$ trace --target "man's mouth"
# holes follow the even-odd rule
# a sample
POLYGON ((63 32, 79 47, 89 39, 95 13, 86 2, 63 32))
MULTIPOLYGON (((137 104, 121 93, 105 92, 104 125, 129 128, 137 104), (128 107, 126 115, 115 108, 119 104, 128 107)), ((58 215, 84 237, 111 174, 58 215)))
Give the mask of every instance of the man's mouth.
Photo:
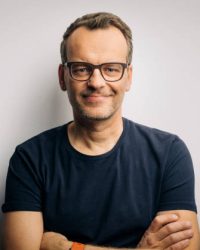
POLYGON ((107 99, 113 95, 112 93, 100 92, 101 91, 97 92, 96 90, 96 92, 88 90, 88 91, 83 92, 81 95, 84 99, 87 102, 92 103, 103 102, 107 100, 107 99))
POLYGON ((86 101, 91 103, 96 102, 101 102, 105 101, 109 96, 110 98, 110 95, 102 95, 93 94, 89 95, 83 95, 83 96, 86 101))

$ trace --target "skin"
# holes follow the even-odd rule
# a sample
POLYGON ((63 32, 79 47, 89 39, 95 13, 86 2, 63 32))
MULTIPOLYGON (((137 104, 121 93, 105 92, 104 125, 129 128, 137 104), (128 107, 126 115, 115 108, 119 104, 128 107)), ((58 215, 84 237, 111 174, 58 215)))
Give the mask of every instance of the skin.
MULTIPOLYGON (((6 213, 5 218, 4 234, 5 246, 4 250, 28 250, 64 250, 68 249, 72 246, 72 242, 68 240, 65 236, 58 233, 52 232, 44 232, 43 225, 42 212, 35 212, 21 211, 19 212, 12 212, 6 213)), ((195 235, 190 242, 188 239, 191 239, 191 223, 188 221, 184 221, 181 223, 178 217, 174 218, 171 213, 174 211, 170 211, 170 214, 160 214, 156 216, 146 233, 144 235, 145 240, 137 248, 144 249, 158 249, 169 250, 173 249, 177 250, 179 249, 183 250, 184 249, 199 250, 198 241, 196 243, 192 241, 195 236, 197 241, 198 239, 195 235), (180 241, 181 237, 185 239, 180 241), (168 241, 164 240, 168 238, 168 241)), ((86 245, 84 250, 106 250, 106 248, 95 246, 86 245)), ((118 250, 115 248, 109 248, 109 250, 118 250)), ((180 213, 181 211, 177 211, 175 212, 180 213)), ((195 224, 192 223, 194 227, 195 224)))
POLYGON ((141 248, 146 247, 160 249, 166 249, 170 250, 177 249, 187 249, 196 250, 200 249, 200 236, 198 222, 196 213, 191 211, 183 210, 173 210, 169 211, 158 212, 157 215, 140 241, 139 246, 141 245, 141 248), (173 214, 178 216, 178 220, 172 220, 169 224, 167 221, 167 216, 171 216, 173 214), (188 226, 188 230, 183 229, 183 225, 188 226), (173 240, 174 244, 170 245, 173 240), (160 226, 164 224, 166 226, 160 226))
MULTIPOLYGON (((59 72, 60 85, 62 90, 67 90, 68 96, 73 109, 74 121, 69 127, 68 133, 71 144, 78 150, 84 153, 92 155, 101 154, 111 149, 115 144, 123 130, 122 123, 121 107, 125 92, 129 91, 131 85, 132 73, 132 67, 130 66, 125 70, 123 78, 117 82, 106 82, 101 75, 97 68, 88 82, 77 82, 70 77, 69 70, 60 65, 59 72)), ((82 61, 89 62, 93 64, 99 64, 107 62, 119 62, 126 63, 126 60, 128 48, 125 38, 119 30, 113 27, 105 30, 98 30, 90 31, 82 27, 74 31, 68 40, 67 45, 68 61, 82 61), (113 42, 108 43, 104 41, 113 41, 113 36, 115 36, 115 46, 113 46, 113 42), (121 46, 122 50, 118 50, 121 46)))
POLYGON ((4 239, 5 250, 39 250, 44 231, 43 228, 43 222, 42 213, 38 212, 21 211, 19 212, 10 212, 5 214, 4 229, 4 235, 3 239, 4 239))
MULTIPOLYGON (((73 109, 75 119, 83 119, 86 124, 90 120, 98 120, 102 121, 112 117, 115 113, 121 120, 121 106, 125 92, 129 90, 130 88, 132 76, 132 68, 131 66, 126 70, 122 79, 116 82, 106 82, 101 75, 97 68, 88 82, 79 82, 69 77, 69 70, 64 70, 62 66, 61 66, 60 78, 64 74, 64 78, 61 82, 61 88, 67 89, 68 96, 73 109)), ((67 44, 68 61, 83 61, 95 64, 100 64, 106 62, 121 62, 126 63, 126 58, 128 49, 126 41, 120 31, 113 27, 103 30, 90 31, 82 27, 73 32, 69 38, 67 44), (115 46, 113 46, 113 42, 108 43, 104 41, 113 41, 113 35, 116 36, 117 40, 115 40, 115 46), (121 46, 121 50, 117 49, 121 46)))
MULTIPOLYGON (((67 132, 71 143, 77 150, 85 154, 92 155, 96 155, 104 153, 113 148, 120 136, 123 130, 122 117, 122 103, 125 93, 130 90, 132 74, 132 66, 125 70, 124 76, 119 82, 113 83, 105 82, 97 68, 88 82, 78 82, 70 78, 69 70, 60 65, 59 68, 59 78, 61 89, 67 92, 73 109, 74 121, 70 125, 67 132)), ((168 250, 177 249, 200 250, 199 241, 200 243, 196 213, 184 210, 177 210, 175 211, 169 211, 159 212, 155 217, 151 224, 139 243, 138 248, 143 249, 161 249, 168 250)), ((5 218, 5 249, 8 250, 64 250, 68 249, 72 246, 72 242, 62 235, 54 232, 44 232, 43 220, 41 212, 32 212, 23 211, 6 213, 5 218)), ((114 61, 119 62, 126 62, 127 54, 127 46, 126 41, 120 31, 113 27, 107 29, 90 31, 82 27, 74 31, 68 40, 67 47, 68 61, 83 61, 95 64, 114 61)), ((84 250, 106 250, 102 247, 86 245, 84 250)))

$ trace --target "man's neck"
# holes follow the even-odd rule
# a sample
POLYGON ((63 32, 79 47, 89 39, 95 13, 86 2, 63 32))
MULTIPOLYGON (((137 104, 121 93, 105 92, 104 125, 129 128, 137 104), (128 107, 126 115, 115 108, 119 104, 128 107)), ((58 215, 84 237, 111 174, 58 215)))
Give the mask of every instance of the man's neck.
POLYGON ((121 116, 113 116, 113 117, 105 120, 99 121, 89 120, 85 121, 76 119, 68 126, 68 137, 71 144, 75 149, 84 154, 91 155, 98 155, 103 154, 109 151, 114 147, 122 133, 123 129, 123 121, 121 116))

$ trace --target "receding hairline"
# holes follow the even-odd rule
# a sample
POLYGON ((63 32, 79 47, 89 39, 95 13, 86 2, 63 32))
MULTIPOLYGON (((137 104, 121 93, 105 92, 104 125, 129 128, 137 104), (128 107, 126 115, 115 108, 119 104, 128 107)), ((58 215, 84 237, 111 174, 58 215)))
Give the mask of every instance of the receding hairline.
POLYGON ((83 26, 80 26, 74 30, 73 31, 64 41, 64 42, 66 46, 66 43, 69 39, 73 37, 74 33, 81 30, 82 29, 92 33, 98 31, 102 31, 100 30, 104 31, 113 29, 119 32, 122 36, 128 47, 128 43, 125 36, 124 36, 123 32, 120 32, 122 31, 113 25, 110 25, 106 27, 100 28, 100 27, 95 29, 91 29, 86 26, 82 25, 83 26))
MULTIPOLYGON (((119 29, 112 25, 105 28, 100 28, 92 29, 92 30, 87 27, 83 26, 81 26, 74 30, 68 37, 64 42, 66 54, 70 57, 67 58, 70 59, 71 57, 71 49, 74 48, 73 51, 76 51, 77 48, 80 49, 82 48, 84 52, 86 43, 87 45, 87 41, 88 39, 90 44, 93 48, 93 44, 95 45, 101 37, 102 37, 106 38, 102 40, 104 45, 102 46, 106 46, 106 48, 110 47, 111 50, 113 46, 112 39, 113 35, 114 37, 114 41, 118 40, 118 47, 120 51, 122 50, 126 53, 125 56, 127 62, 128 47, 128 43, 123 34, 119 29), (108 31, 107 34, 103 34, 104 31, 108 31), (108 46, 107 41, 111 41, 108 46), (97 32, 100 31, 100 32, 101 33, 97 34, 95 32, 97 32), (91 39, 94 42, 90 43, 91 39), (97 40, 95 40, 96 36, 97 35, 97 40), (83 41, 84 45, 82 46, 83 41), (79 36, 81 36, 80 40, 79 36), (87 31, 86 32, 86 33, 83 32, 87 31), (92 36, 89 35, 91 34, 92 36)), ((99 46, 100 45, 101 47, 101 44, 97 45, 99 46)))
POLYGON ((90 13, 78 18, 68 27, 63 36, 63 40, 61 43, 61 47, 60 49, 62 62, 64 62, 67 60, 66 47, 67 41, 68 39, 74 31, 81 27, 84 27, 90 31, 100 29, 106 29, 110 27, 114 27, 120 31, 125 39, 128 46, 127 62, 130 64, 132 60, 132 52, 133 48, 132 41, 132 33, 130 28, 121 18, 114 14, 106 12, 98 12, 96 13, 90 13))

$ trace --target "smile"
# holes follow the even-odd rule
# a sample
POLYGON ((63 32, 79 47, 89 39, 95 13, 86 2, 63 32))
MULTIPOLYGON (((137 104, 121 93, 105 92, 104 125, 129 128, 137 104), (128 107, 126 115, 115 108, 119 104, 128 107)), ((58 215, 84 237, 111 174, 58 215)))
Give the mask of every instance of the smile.
POLYGON ((84 97, 86 101, 91 103, 96 102, 102 102, 106 100, 109 96, 95 95, 91 95, 87 96, 84 96, 84 97))

